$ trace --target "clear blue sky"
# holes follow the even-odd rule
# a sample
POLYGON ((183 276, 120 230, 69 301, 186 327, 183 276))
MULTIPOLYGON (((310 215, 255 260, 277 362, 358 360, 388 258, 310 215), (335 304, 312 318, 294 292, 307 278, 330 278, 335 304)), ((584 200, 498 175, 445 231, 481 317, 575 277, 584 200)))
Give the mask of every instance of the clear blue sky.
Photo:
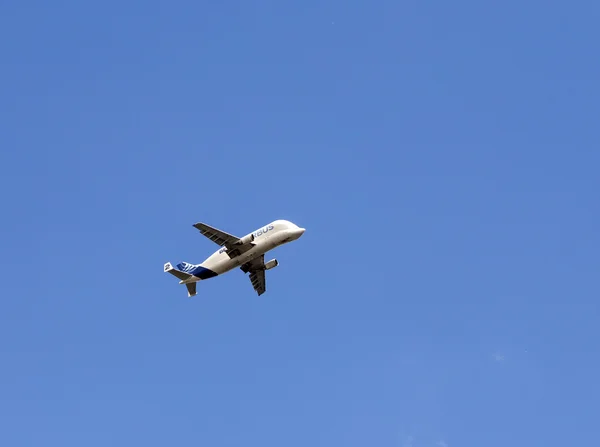
POLYGON ((479 2, 317 1, 141 2, 38 1, 4 1, 0 6, 0 184, 2 191, 0 444, 7 446, 347 446, 450 447, 590 446, 597 442, 599 387, 600 111, 599 2, 479 2), (163 273, 163 262, 200 262, 217 247, 191 227, 199 220, 240 236, 278 217, 308 228, 303 238, 274 252, 281 265, 267 274, 268 293, 258 298, 240 271, 202 283, 192 301, 174 278, 163 273))

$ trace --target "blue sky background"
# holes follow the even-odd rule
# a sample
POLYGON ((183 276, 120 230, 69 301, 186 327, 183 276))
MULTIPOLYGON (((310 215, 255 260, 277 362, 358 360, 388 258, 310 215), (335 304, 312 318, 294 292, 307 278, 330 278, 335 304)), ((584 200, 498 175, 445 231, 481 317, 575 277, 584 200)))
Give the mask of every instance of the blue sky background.
POLYGON ((97 446, 116 445, 493 447, 592 445, 598 440, 599 312, 600 73, 599 2, 449 2, 347 1, 89 2, 6 1, 0 4, 0 182, 3 205, 0 334, 0 444, 8 446, 97 446), (191 227, 199 220, 240 236, 278 217, 308 228, 303 238, 274 252, 281 265, 267 274, 267 293, 258 299, 241 271, 200 284, 198 297, 188 300, 184 286, 162 271, 164 261, 200 262, 217 247, 191 227))

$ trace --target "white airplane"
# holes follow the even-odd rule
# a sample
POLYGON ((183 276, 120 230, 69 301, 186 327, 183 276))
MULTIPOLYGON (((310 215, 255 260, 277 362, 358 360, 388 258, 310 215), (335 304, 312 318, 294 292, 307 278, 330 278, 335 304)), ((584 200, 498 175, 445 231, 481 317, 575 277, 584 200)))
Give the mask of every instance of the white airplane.
POLYGON ((200 264, 194 264, 182 262, 173 267, 170 262, 164 263, 164 272, 168 272, 179 279, 181 284, 187 285, 188 297, 196 296, 196 282, 218 276, 238 267, 245 273, 250 273, 249 278, 254 289, 260 297, 266 290, 265 271, 280 265, 277 260, 273 259, 265 263, 264 256, 266 252, 280 246, 298 239, 306 230, 286 220, 275 220, 269 224, 241 238, 232 235, 202 223, 197 223, 193 225, 205 236, 222 247, 200 264))

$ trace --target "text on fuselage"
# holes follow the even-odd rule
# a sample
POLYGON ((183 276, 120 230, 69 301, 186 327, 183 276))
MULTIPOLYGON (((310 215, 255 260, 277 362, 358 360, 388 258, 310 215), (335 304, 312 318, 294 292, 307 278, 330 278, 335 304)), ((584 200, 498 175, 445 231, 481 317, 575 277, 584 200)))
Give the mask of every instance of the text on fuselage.
POLYGON ((268 232, 269 231, 274 229, 274 227, 273 225, 269 225, 265 227, 260 229, 253 233, 254 237, 256 238, 268 232))

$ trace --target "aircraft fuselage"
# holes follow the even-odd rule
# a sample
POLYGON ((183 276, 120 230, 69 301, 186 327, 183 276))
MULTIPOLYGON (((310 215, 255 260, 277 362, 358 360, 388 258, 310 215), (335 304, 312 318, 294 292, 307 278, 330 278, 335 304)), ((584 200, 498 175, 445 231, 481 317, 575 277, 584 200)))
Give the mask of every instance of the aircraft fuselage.
POLYGON ((253 242, 255 244, 252 248, 236 257, 230 258, 226 252, 227 248, 221 248, 215 252, 199 265, 205 268, 216 274, 209 277, 223 274, 248 262, 278 247, 298 239, 306 231, 291 222, 283 220, 277 220, 246 235, 243 239, 251 235, 255 236, 253 242))
POLYGON ((240 238, 200 222, 193 224, 203 235, 222 246, 200 264, 193 264, 186 262, 181 262, 174 267, 170 262, 165 263, 164 270, 179 279, 181 284, 185 284, 188 290, 188 296, 196 296, 196 283, 223 274, 236 268, 240 268, 244 273, 250 273, 250 280, 254 289, 260 295, 266 291, 265 271, 276 267, 279 262, 275 259, 265 262, 264 254, 271 250, 300 238, 306 230, 287 220, 276 220, 240 238))

